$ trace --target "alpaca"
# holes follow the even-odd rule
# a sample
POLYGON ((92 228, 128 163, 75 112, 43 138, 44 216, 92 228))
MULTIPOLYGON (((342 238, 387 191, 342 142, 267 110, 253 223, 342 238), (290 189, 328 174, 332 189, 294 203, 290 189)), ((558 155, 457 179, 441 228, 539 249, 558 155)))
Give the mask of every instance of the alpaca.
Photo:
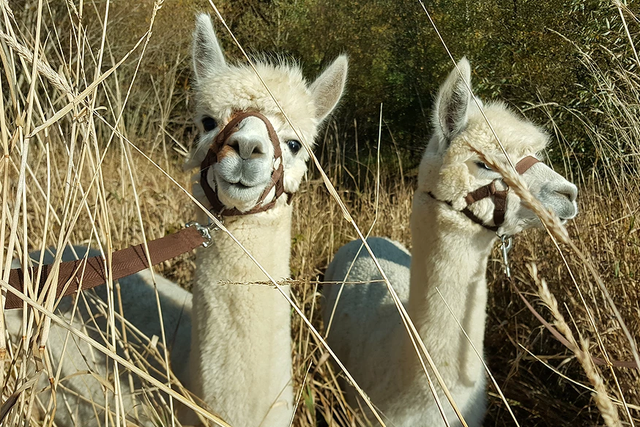
MULTIPOLYGON (((256 61, 258 76, 249 65, 228 65, 214 32, 210 16, 202 14, 197 17, 193 45, 194 93, 200 139, 185 168, 199 168, 193 187, 194 196, 223 220, 225 227, 255 258, 274 279, 289 278, 292 205, 290 198, 297 191, 305 172, 309 155, 298 139, 312 143, 322 123, 338 103, 346 83, 347 58, 340 55, 312 84, 307 84, 298 66, 284 62, 273 64, 266 61, 256 61), (207 168, 203 166, 222 131, 227 133, 213 162, 207 168), (260 76, 295 127, 295 132, 261 81, 260 76)), ((193 295, 168 280, 155 276, 163 312, 164 328, 171 353, 172 369, 181 381, 215 413, 233 426, 289 426, 294 413, 289 303, 276 288, 245 283, 263 281, 268 278, 226 233, 215 231, 210 246, 198 250, 193 295)), ((95 380, 98 375, 107 379, 106 358, 82 341, 67 346, 61 377, 71 376, 63 384, 73 391, 59 407, 55 420, 61 425, 97 425, 97 418, 104 420, 104 381, 95 380), (99 375, 76 373, 93 370, 99 375), (86 398, 92 399, 98 406, 86 403, 86 398)), ((146 270, 121 280, 124 317, 148 337, 161 335, 151 272, 146 270)), ((129 416, 137 406, 143 412, 144 398, 129 395, 126 376, 120 375, 124 412, 129 416)), ((54 325, 48 343, 54 362, 60 359, 64 346, 64 330, 54 325)), ((96 328, 88 321, 86 310, 82 309, 73 325, 81 329, 88 324, 90 336, 104 343, 103 327, 96 328)), ((7 313, 9 329, 14 339, 20 337, 21 311, 14 310, 7 313)), ((158 425, 157 415, 142 414, 136 418, 145 425, 158 425)), ((72 303, 69 298, 60 304, 58 312, 69 320, 72 303)), ((198 216, 199 224, 208 224, 208 217, 202 211, 198 216)), ((105 286, 96 288, 100 299, 106 300, 105 286)), ((185 410, 181 417, 195 423, 194 415, 185 410)), ((77 248, 78 256, 83 256, 87 248, 77 248)), ((282 285, 281 290, 288 295, 290 286, 282 285)), ((62 259, 75 259, 75 254, 68 253, 62 259)), ((114 410, 113 397, 109 407, 114 410)))
MULTIPOLYGON (((448 303, 478 351, 482 355, 487 293, 486 270, 489 256, 497 235, 513 236, 524 229, 539 225, 539 221, 512 191, 507 193, 503 219, 496 216, 497 196, 465 201, 465 196, 492 182, 495 187, 502 186, 500 174, 487 167, 471 149, 466 141, 497 158, 503 158, 494 136, 470 94, 470 64, 463 58, 439 90, 432 121, 434 132, 421 161, 411 217, 412 255, 399 243, 380 238, 367 239, 369 244, 403 303, 420 336, 469 426, 481 426, 486 404, 484 367, 443 301, 448 303)), ((445 425, 432 396, 424 373, 396 308, 383 282, 361 285, 325 286, 325 326, 336 308, 328 336, 328 343, 391 426, 430 426, 445 425)), ((486 116, 514 163, 524 158, 528 169, 521 174, 533 195, 565 221, 577 215, 577 188, 547 166, 527 156, 536 156, 546 145, 549 137, 539 128, 517 116, 500 103, 491 103, 482 107, 486 116)), ((381 276, 364 248, 357 256, 361 241, 353 241, 340 249, 326 271, 326 281, 378 281, 381 276)), ((438 386, 438 392, 449 424, 459 426, 459 421, 438 386)), ((351 387, 347 392, 351 403, 357 405, 358 398, 351 387)))
MULTIPOLYGON (((193 294, 192 340, 189 364, 189 387, 229 424, 240 426, 288 426, 294 415, 290 326, 290 306, 279 290, 266 286, 237 284, 267 280, 266 276, 227 234, 216 232, 211 247, 198 249, 193 294)), ((292 205, 288 199, 298 188, 305 172, 309 156, 298 140, 300 136, 311 144, 318 131, 318 127, 339 101, 346 81, 347 59, 341 55, 308 87, 298 67, 284 64, 274 66, 263 62, 256 63, 257 71, 300 133, 295 133, 253 70, 247 66, 227 65, 210 20, 205 14, 197 18, 193 47, 194 84, 197 115, 201 133, 200 142, 187 166, 200 166, 219 131, 240 111, 258 111, 268 118, 277 134, 284 164, 283 194, 271 209, 259 213, 224 217, 225 226, 275 279, 289 278, 292 205)), ((251 115, 241 121, 218 154, 218 161, 204 174, 196 175, 201 179, 205 176, 210 187, 215 188, 225 211, 245 212, 256 206, 271 181, 274 168, 274 151, 265 122, 251 115)), ((193 192, 204 204, 208 202, 201 182, 195 182, 193 192)), ((201 213, 199 221, 204 224, 208 219, 201 213)), ((288 294, 289 286, 282 285, 281 290, 288 294)), ((276 190, 271 188, 266 203, 276 190)))

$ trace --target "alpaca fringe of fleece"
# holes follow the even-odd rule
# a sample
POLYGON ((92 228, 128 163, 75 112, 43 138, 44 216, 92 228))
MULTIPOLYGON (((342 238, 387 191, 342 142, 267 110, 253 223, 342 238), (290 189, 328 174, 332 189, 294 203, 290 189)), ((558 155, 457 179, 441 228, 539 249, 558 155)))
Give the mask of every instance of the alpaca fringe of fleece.
POLYGON ((591 384, 596 391, 593 395, 594 400, 605 422, 608 427, 621 427, 622 425, 616 408, 608 395, 602 378, 598 372, 589 353, 589 343, 587 339, 581 338, 579 346, 570 328, 559 310, 557 301, 555 297, 550 291, 547 285, 546 280, 538 275, 537 267, 535 263, 529 263, 527 267, 531 276, 538 287, 538 294, 544 303, 550 310, 554 318, 554 325, 557 329, 570 343, 570 349, 575 355, 591 384))

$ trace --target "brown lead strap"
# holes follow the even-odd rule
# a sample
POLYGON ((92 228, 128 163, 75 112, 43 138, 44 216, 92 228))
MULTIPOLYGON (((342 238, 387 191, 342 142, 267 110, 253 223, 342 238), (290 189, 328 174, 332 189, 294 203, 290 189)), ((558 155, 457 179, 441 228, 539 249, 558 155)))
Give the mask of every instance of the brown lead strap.
MULTIPOLYGON (((100 256, 60 263, 56 295, 56 299, 73 294, 80 290, 90 289, 105 283, 107 279, 106 261, 100 256)), ((204 237, 198 226, 184 228, 176 233, 148 242, 148 246, 152 265, 156 265, 160 263, 192 250, 207 243, 209 239, 204 237)), ((149 265, 143 243, 112 253, 112 279, 116 280, 149 268, 149 265)), ((24 293, 23 273, 22 268, 10 270, 9 285, 24 293)), ((21 308, 24 302, 17 296, 7 292, 5 308, 10 309, 21 308)), ((42 266, 42 272, 37 294, 41 292, 52 269, 52 265, 42 266)), ((32 268, 28 276, 35 277, 36 269, 32 268)))

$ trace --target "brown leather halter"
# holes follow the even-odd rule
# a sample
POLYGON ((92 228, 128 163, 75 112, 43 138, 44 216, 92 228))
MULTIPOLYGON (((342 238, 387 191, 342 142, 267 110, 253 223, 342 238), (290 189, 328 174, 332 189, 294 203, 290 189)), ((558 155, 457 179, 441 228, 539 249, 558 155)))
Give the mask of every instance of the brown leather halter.
MULTIPOLYGON (((460 211, 474 222, 493 232, 497 232, 500 226, 503 224, 506 212, 507 202, 509 187, 504 190, 496 190, 496 182, 500 179, 495 179, 490 183, 475 190, 468 193, 465 197, 466 207, 460 211), (487 225, 469 209, 471 205, 485 198, 492 198, 494 203, 493 219, 494 225, 487 225)), ((516 171, 521 175, 523 174, 540 160, 532 156, 526 156, 517 163, 515 167, 516 171)), ((436 198, 432 191, 427 194, 434 199, 452 206, 452 201, 444 201, 436 198)))
POLYGON ((243 111, 237 113, 215 137, 201 166, 201 172, 200 183, 211 206, 211 212, 220 216, 236 216, 253 214, 266 211, 275 206, 277 199, 285 192, 290 203, 293 195, 284 191, 284 180, 283 159, 278 136, 273 126, 265 116, 256 111, 243 111), (230 136, 237 131, 239 123, 247 117, 255 117, 263 121, 266 126, 270 140, 274 149, 274 164, 278 165, 272 173, 270 182, 265 188, 254 207, 247 211, 241 211, 234 207, 230 208, 224 205, 220 200, 214 188, 210 187, 207 177, 209 168, 220 160, 223 149, 228 143, 230 136), (275 186, 275 194, 273 200, 264 204, 265 199, 275 186))

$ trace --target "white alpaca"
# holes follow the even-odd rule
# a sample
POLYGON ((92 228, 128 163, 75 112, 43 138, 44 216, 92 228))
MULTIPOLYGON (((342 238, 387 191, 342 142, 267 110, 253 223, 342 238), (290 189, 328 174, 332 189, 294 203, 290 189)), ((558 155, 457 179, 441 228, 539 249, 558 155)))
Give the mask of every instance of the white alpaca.
MULTIPOLYGON (((208 15, 197 16, 193 47, 194 87, 200 141, 186 167, 200 167, 214 139, 226 124, 241 112, 258 112, 273 126, 282 157, 276 161, 267 123, 253 114, 239 121, 217 156, 217 161, 206 172, 207 181, 225 209, 222 216, 226 227, 275 280, 289 278, 292 206, 287 199, 298 190, 309 156, 299 141, 300 136, 312 145, 321 123, 339 102, 346 81, 347 58, 340 55, 311 85, 307 84, 300 69, 293 64, 256 61, 257 71, 299 133, 291 128, 278 106, 250 66, 227 64, 208 15), (280 162, 284 165, 283 193, 279 198, 275 187, 266 191, 280 162), (244 212, 275 201, 271 209, 255 214, 224 216, 232 211, 244 212)), ((173 371, 211 410, 233 426, 289 426, 294 412, 289 304, 279 291, 269 286, 242 284, 249 282, 263 282, 268 278, 226 233, 215 231, 211 247, 198 249, 193 296, 170 281, 156 276, 173 371)), ((153 286, 149 270, 121 280, 125 318, 149 336, 161 334, 153 286)), ((96 414, 104 420, 104 411, 84 402, 87 397, 104 406, 104 387, 92 375, 76 375, 64 383, 78 395, 67 398, 74 413, 73 419, 60 399, 56 420, 63 425, 95 425, 96 414)), ((90 369, 104 376, 105 357, 82 342, 69 345, 63 366, 62 377, 90 369)), ((141 412, 145 398, 129 396, 126 378, 121 376, 125 412, 130 416, 136 404, 141 412)), ((64 332, 54 326, 48 346, 56 362, 62 352, 64 332)), ((15 310, 8 313, 12 336, 17 337, 22 313, 15 310)), ((200 182, 195 180, 193 193, 205 206, 209 205, 200 182)), ((66 317, 71 305, 68 299, 60 305, 66 317)), ((206 225, 209 219, 201 212, 197 220, 206 225)), ((88 330, 93 337, 104 341, 99 332, 88 330)), ((154 416, 138 417, 144 423, 154 416)), ((284 292, 289 293, 289 286, 282 286, 284 292)), ((193 414, 185 414, 193 422, 193 414)), ((102 288, 101 298, 106 299, 102 288)))
MULTIPOLYGON (((232 239, 222 232, 216 232, 212 246, 198 250, 196 276, 193 288, 193 318, 191 356, 189 362, 191 390, 226 420, 234 426, 289 426, 294 411, 290 327, 291 308, 278 290, 268 286, 241 284, 266 280, 266 276, 232 239)), ((227 65, 208 16, 200 15, 197 20, 193 49, 196 107, 202 132, 200 143, 188 165, 199 166, 219 130, 239 111, 258 111, 268 118, 278 135, 284 162, 284 192, 296 192, 306 170, 308 154, 301 146, 299 139, 253 70, 247 66, 227 65)), ((270 180, 274 169, 273 150, 265 124, 254 116, 242 121, 218 156, 218 161, 206 175, 224 206, 245 211, 253 207, 270 180)), ((284 64, 274 66, 260 61, 256 65, 258 72, 304 139, 311 144, 320 124, 336 105, 343 91, 347 69, 347 58, 341 55, 308 87, 299 68, 284 64)), ((269 211, 251 215, 225 217, 225 226, 275 279, 289 278, 292 207, 284 194, 269 211)), ((196 184, 193 192, 205 203, 200 186, 196 184)), ((198 220, 207 221, 203 214, 198 220)), ((290 287, 282 286, 287 294, 290 287)))
MULTIPOLYGON (((540 223, 513 192, 508 192, 505 218, 496 233, 486 228, 494 226, 494 200, 488 197, 469 205, 469 209, 485 226, 478 224, 461 212, 469 202, 464 200, 467 194, 496 180, 495 186, 501 186, 500 175, 486 167, 465 141, 498 158, 503 158, 492 133, 470 95, 465 82, 470 85, 470 65, 464 58, 440 88, 433 118, 434 133, 422 158, 411 218, 413 255, 398 243, 386 239, 372 238, 368 242, 405 306, 420 336, 469 426, 481 426, 485 410, 485 373, 481 363, 444 303, 443 297, 482 355, 487 293, 486 272, 488 259, 497 234, 510 236, 540 223)), ((335 301, 341 286, 335 285, 325 287, 326 306, 324 312, 325 326, 336 303, 335 316, 327 338, 330 345, 391 426, 436 426, 444 424, 428 387, 427 381, 397 310, 383 283, 370 283, 365 285, 344 285, 340 299, 335 301)), ((514 163, 538 153, 546 146, 548 138, 539 128, 517 116, 499 102, 483 106, 485 114, 514 163)), ((535 163, 522 176, 532 193, 563 220, 576 216, 577 188, 542 163, 535 163)), ((362 242, 354 241, 341 248, 326 271, 326 281, 370 281, 381 277, 365 249, 355 258, 362 242)), ((451 425, 461 425, 440 390, 447 419, 451 425)), ((357 400, 354 390, 350 388, 348 394, 352 404, 357 400)))

